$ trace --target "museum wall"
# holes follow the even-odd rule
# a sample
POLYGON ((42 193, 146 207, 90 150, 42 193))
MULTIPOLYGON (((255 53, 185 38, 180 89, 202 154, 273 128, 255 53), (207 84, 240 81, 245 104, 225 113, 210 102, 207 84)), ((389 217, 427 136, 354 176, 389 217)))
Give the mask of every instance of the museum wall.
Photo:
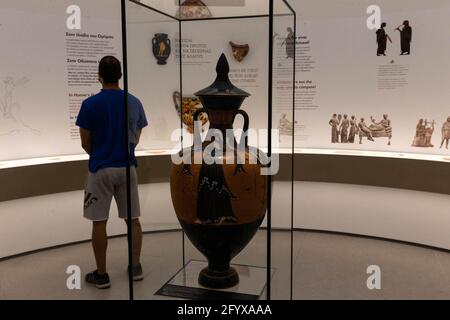
MULTIPOLYGON (((294 228, 321 230, 380 237, 449 249, 450 237, 448 231, 450 219, 446 213, 450 203, 448 195, 399 189, 342 184, 315 182, 296 182, 294 228)), ((90 222, 82 218, 82 191, 69 192, 10 201, 0 202, 0 258, 31 251, 90 239, 90 222)), ((168 183, 140 185, 142 212, 142 223, 144 232, 180 229, 171 202, 168 183)), ((273 207, 273 227, 277 229, 290 229, 290 190, 291 186, 289 182, 276 182, 274 186, 273 207)), ((113 203, 108 229, 110 236, 127 233, 124 223, 117 218, 116 208, 113 203)))
MULTIPOLYGON (((293 23, 280 6, 275 22, 273 129, 279 129, 280 137, 274 140, 276 150, 286 154, 292 150, 292 135, 294 131, 294 151, 307 161, 296 163, 295 191, 294 227, 353 233, 406 241, 450 249, 445 229, 450 223, 443 213, 448 206, 447 169, 450 153, 444 144, 450 137, 449 112, 448 108, 450 73, 446 67, 450 51, 449 31, 446 25, 450 11, 450 4, 445 0, 378 1, 392 43, 387 42, 386 56, 377 54, 376 30, 368 28, 370 1, 291 0, 297 15, 297 27, 295 120, 292 116, 292 78, 289 72, 294 60, 287 43, 293 23), (410 20, 413 31, 410 55, 400 56, 401 46, 400 33, 394 29, 405 20, 410 20), (345 115, 355 118, 354 124, 345 120, 345 115)), ((0 258, 24 252, 89 239, 89 223, 81 217, 85 163, 75 122, 82 100, 99 91, 96 75, 97 60, 103 55, 110 54, 122 57, 120 2, 108 0, 58 0, 2 0, 0 7, 0 37, 4 44, 0 56, 0 191, 0 258), (66 11, 72 3, 81 7, 81 30, 70 31, 67 26, 74 11, 66 11), (34 186, 33 179, 42 182, 40 187, 34 186)), ((180 82, 179 22, 131 2, 127 6, 130 91, 142 100, 151 126, 144 131, 139 150, 141 157, 168 155, 176 150, 179 139, 172 131, 180 127, 180 117, 174 95, 181 90, 186 98, 214 81, 217 58, 224 51, 230 63, 232 82, 252 94, 243 107, 250 117, 252 129, 267 129, 268 69, 267 58, 269 35, 267 18, 196 21, 184 22, 182 32, 182 88, 180 82), (158 34, 166 34, 171 44, 171 53, 164 64, 158 64, 152 45, 158 34), (247 55, 240 61, 235 57, 231 43, 250 46, 247 55)), ((180 228, 171 203, 166 164, 157 161, 141 172, 140 192, 145 232, 180 228)), ((283 179, 277 178, 274 187, 274 228, 290 228, 290 161, 283 163, 283 179)), ((268 9, 258 1, 247 1, 240 7, 220 6, 220 0, 207 1, 212 16, 265 15, 268 9)), ((140 2, 174 14, 178 11, 174 1, 144 0, 140 2)), ((109 224, 110 235, 122 234, 126 231, 122 222, 113 218, 109 224)), ((190 142, 191 136, 185 123, 185 143, 190 142)), ((242 127, 242 120, 236 120, 236 127, 242 127)), ((259 146, 265 148, 265 141, 259 141, 259 146)))

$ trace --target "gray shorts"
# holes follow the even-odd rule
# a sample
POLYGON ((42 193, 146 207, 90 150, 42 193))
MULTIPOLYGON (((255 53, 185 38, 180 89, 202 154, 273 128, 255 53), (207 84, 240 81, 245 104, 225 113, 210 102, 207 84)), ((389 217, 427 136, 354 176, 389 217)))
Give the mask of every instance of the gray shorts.
MULTIPOLYGON (((120 219, 127 219, 127 195, 126 172, 126 168, 105 168, 93 173, 89 172, 85 187, 84 210, 84 217, 92 221, 103 221, 108 220, 112 199, 114 196, 118 209, 120 219)), ((131 167, 130 174, 131 196, 131 215, 133 219, 140 217, 140 209, 136 168, 131 167)))

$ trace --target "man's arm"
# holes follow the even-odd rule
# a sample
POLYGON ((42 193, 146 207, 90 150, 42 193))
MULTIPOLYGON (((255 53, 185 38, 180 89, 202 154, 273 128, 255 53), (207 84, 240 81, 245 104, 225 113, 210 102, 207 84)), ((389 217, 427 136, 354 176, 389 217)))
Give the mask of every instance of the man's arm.
POLYGON ((82 148, 86 151, 86 153, 90 155, 91 153, 92 144, 91 137, 91 132, 88 130, 81 128, 80 129, 80 135, 82 148))
POLYGON ((142 128, 138 128, 136 134, 136 146, 139 144, 142 131, 142 128))

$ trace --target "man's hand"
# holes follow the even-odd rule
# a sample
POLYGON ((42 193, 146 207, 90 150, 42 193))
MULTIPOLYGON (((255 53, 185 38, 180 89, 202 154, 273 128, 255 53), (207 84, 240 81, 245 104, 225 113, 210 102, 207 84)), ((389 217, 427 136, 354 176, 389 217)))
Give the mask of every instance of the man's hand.
POLYGON ((90 155, 91 153, 92 142, 91 139, 91 132, 88 130, 81 128, 80 129, 80 135, 82 148, 86 151, 86 153, 90 155))

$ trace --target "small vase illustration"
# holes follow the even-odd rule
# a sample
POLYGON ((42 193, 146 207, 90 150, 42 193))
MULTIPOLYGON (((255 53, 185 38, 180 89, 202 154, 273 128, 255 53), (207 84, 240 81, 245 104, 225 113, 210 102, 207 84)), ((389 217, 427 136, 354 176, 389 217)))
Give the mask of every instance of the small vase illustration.
POLYGON ((159 34, 155 34, 155 36, 152 41, 153 49, 153 53, 159 65, 164 65, 168 63, 166 62, 169 57, 171 53, 171 42, 167 34, 163 33, 157 33, 159 34))

